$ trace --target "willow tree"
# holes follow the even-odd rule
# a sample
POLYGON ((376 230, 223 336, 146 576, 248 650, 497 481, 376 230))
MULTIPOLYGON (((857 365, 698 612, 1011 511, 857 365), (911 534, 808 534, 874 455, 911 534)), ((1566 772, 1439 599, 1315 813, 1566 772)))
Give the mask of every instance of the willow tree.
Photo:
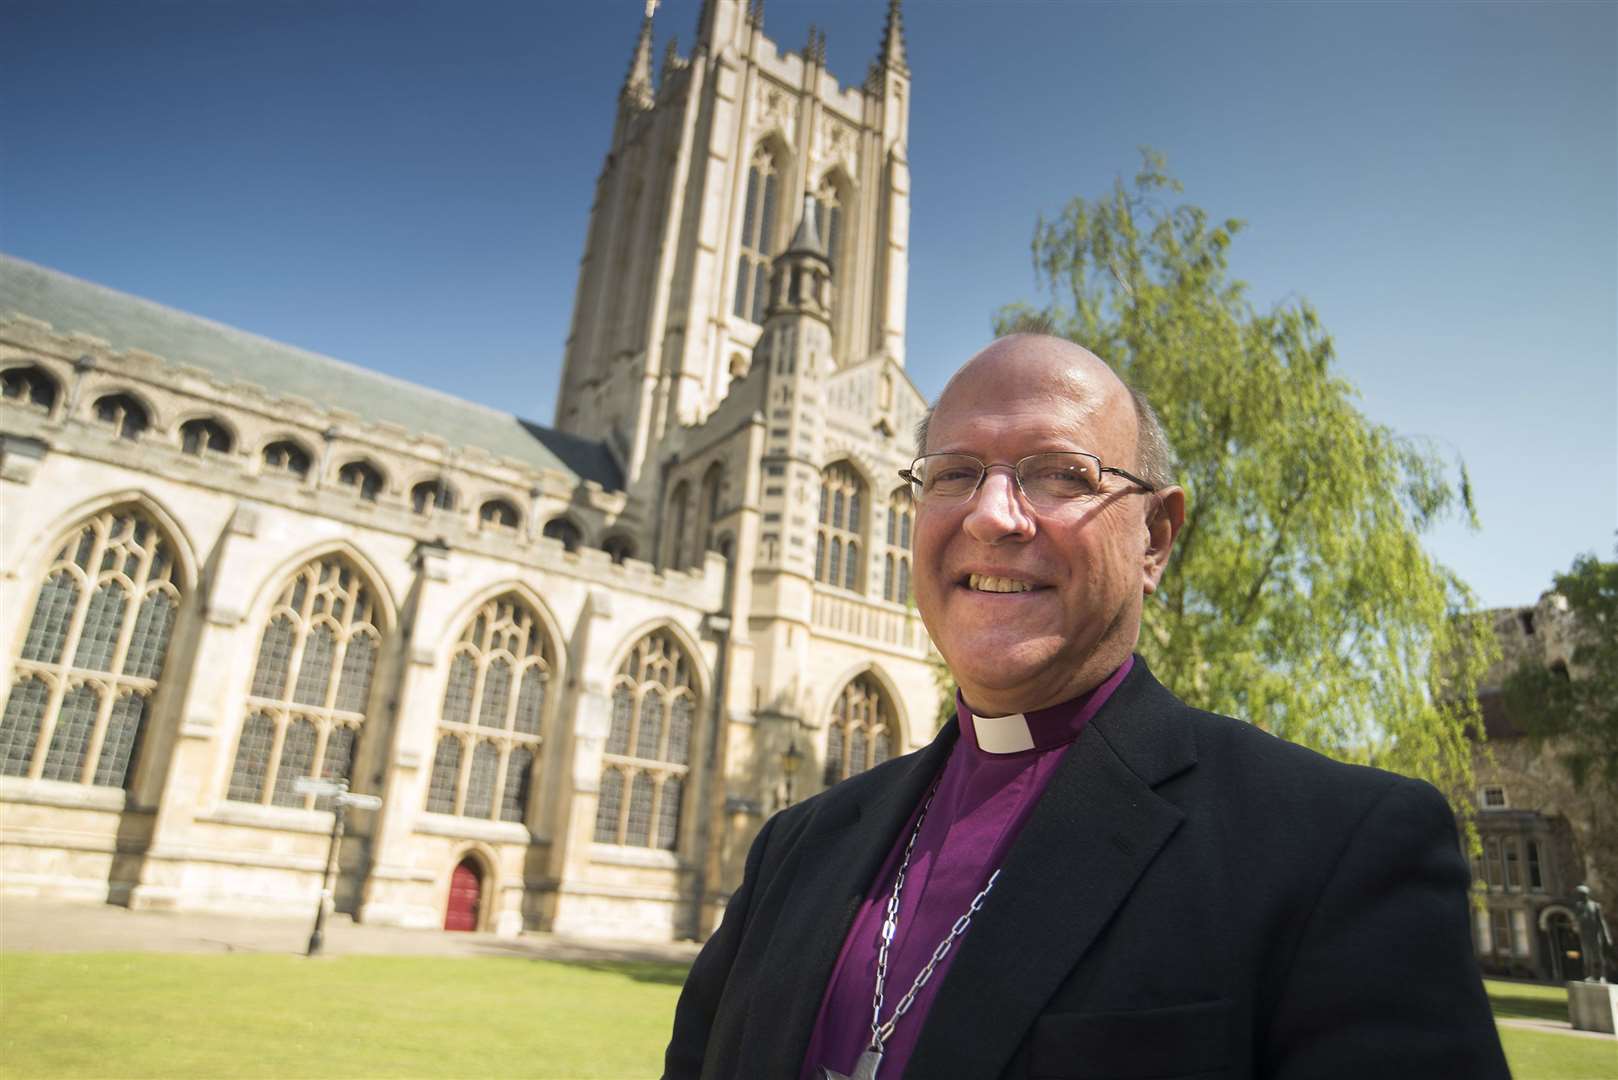
POLYGON ((1421 534, 1450 514, 1477 525, 1464 466, 1447 464, 1431 447, 1372 421, 1359 409, 1356 389, 1336 370, 1333 343, 1310 304, 1298 298, 1258 311, 1229 271, 1228 252, 1243 223, 1213 220, 1197 206, 1173 203, 1182 189, 1149 151, 1139 175, 1097 199, 1073 198, 1055 219, 1038 221, 1032 243, 1037 282, 1049 300, 1042 309, 1015 303, 995 316, 1001 332, 1036 314, 1107 360, 1153 401, 1180 460, 1178 476, 1187 493, 1188 513, 1162 586, 1144 613, 1141 650, 1165 684, 1196 706, 1238 717, 1341 759, 1372 763, 1433 781, 1463 808, 1471 782, 1471 742, 1478 715, 1474 689, 1496 647, 1466 584, 1422 549, 1421 534))

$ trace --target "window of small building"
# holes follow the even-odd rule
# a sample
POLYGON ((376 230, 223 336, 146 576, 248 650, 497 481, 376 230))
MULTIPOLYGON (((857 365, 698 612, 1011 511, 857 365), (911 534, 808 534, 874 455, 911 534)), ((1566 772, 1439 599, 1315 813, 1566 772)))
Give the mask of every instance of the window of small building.
POLYGON ((1502 908, 1491 908, 1490 913, 1493 944, 1495 953, 1501 956, 1509 956, 1513 953, 1512 930, 1509 911, 1502 908))
POLYGON ((1528 882, 1529 888, 1534 891, 1542 891, 1544 887, 1541 866, 1539 844, 1532 839, 1526 842, 1528 882))
POLYGON ((233 439, 228 429, 216 419, 203 417, 186 421, 180 429, 182 451, 187 454, 199 456, 205 453, 227 454, 233 449, 233 439))
POLYGON ((58 384, 54 377, 36 364, 9 368, 0 373, 0 394, 5 400, 49 414, 53 410, 58 397, 58 384))
POLYGON ((1517 837, 1508 837, 1503 840, 1502 845, 1504 860, 1505 886, 1508 891, 1519 891, 1521 887, 1520 846, 1517 837))
POLYGON ((311 465, 311 456, 302 446, 291 440, 278 440, 265 446, 261 454, 265 473, 271 475, 283 475, 302 480, 307 478, 311 465))
POLYGON ((338 481, 340 485, 353 489, 362 501, 376 502, 384 484, 384 480, 380 471, 366 460, 356 460, 345 464, 338 470, 338 481))
POLYGON ((511 502, 498 498, 485 501, 479 509, 479 520, 481 528, 513 531, 518 528, 520 520, 519 512, 511 502))
POLYGON ((150 418, 145 406, 129 394, 118 393, 105 395, 95 402, 93 410, 96 421, 110 428, 121 438, 133 441, 139 438, 150 426, 150 418))
POLYGON ((417 483, 411 490, 411 506, 415 513, 425 515, 435 511, 452 511, 456 508, 457 500, 454 491, 449 484, 440 478, 435 478, 417 483))
POLYGON ((1496 837, 1487 840, 1485 844, 1485 868, 1487 884, 1492 888, 1503 888, 1505 880, 1504 875, 1501 840, 1496 837))
POLYGON ((582 532, 571 520, 565 517, 557 517, 548 521, 543 528, 542 534, 546 537, 560 541, 567 552, 576 552, 581 545, 582 541, 582 532))
POLYGON ((1503 809, 1508 807, 1505 789, 1501 786, 1491 786, 1483 787, 1481 803, 1483 809, 1503 809))

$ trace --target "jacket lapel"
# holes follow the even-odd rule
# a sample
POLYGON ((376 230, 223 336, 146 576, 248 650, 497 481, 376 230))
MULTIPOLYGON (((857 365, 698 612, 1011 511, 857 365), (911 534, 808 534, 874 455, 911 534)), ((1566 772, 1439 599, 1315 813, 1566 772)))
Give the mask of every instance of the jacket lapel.
POLYGON ((831 793, 795 851, 796 872, 777 876, 777 887, 786 890, 763 961, 764 977, 749 1010, 739 1076, 796 1076, 802 1064, 825 991, 853 918, 900 832, 946 760, 959 729, 952 719, 932 742, 896 770, 899 775, 883 785, 865 784, 863 799, 831 793))
POLYGON ((1071 748, 1009 854, 994 890, 958 946, 960 951, 928 1015, 905 1075, 914 1078, 948 1075, 999 1076, 1051 996, 1068 977, 1182 820, 1181 812, 1151 788, 1195 763, 1194 735, 1183 706, 1153 679, 1138 656, 1135 669, 1071 748))

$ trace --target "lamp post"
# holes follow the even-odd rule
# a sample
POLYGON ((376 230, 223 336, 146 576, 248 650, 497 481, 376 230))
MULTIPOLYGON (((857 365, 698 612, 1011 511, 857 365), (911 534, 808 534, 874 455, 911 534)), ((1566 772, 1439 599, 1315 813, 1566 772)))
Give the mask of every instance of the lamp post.
POLYGON ((301 793, 332 798, 334 818, 315 921, 306 951, 306 956, 313 957, 320 954, 323 948, 325 917, 334 895, 333 880, 338 866, 340 847, 345 829, 345 810, 351 806, 374 810, 381 806, 380 797, 348 793, 346 779, 331 780, 314 777, 301 777, 294 782, 294 791, 301 793))
POLYGON ((794 803, 793 788, 793 780, 794 774, 803 757, 796 745, 795 735, 782 755, 782 767, 785 775, 786 787, 786 805, 790 807, 794 803))

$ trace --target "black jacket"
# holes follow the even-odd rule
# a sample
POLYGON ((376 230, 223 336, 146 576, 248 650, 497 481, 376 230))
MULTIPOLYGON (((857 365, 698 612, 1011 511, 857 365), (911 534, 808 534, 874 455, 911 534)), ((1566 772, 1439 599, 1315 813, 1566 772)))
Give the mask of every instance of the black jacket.
MULTIPOLYGON (((1137 656, 1134 669, 1071 747, 1009 854, 992 895, 957 946, 959 952, 926 1018, 905 1076, 914 1080, 1044 1077, 1170 1078, 1506 1078, 1508 1074, 1471 947, 1465 864, 1449 808, 1432 786, 1377 770, 1339 764, 1237 721, 1191 709, 1158 684, 1137 656)), ((854 914, 909 815, 946 759, 959 731, 953 720, 928 747, 870 770, 771 818, 750 849, 743 882, 687 977, 666 1058, 666 1078, 796 1079, 826 985, 854 914)))

